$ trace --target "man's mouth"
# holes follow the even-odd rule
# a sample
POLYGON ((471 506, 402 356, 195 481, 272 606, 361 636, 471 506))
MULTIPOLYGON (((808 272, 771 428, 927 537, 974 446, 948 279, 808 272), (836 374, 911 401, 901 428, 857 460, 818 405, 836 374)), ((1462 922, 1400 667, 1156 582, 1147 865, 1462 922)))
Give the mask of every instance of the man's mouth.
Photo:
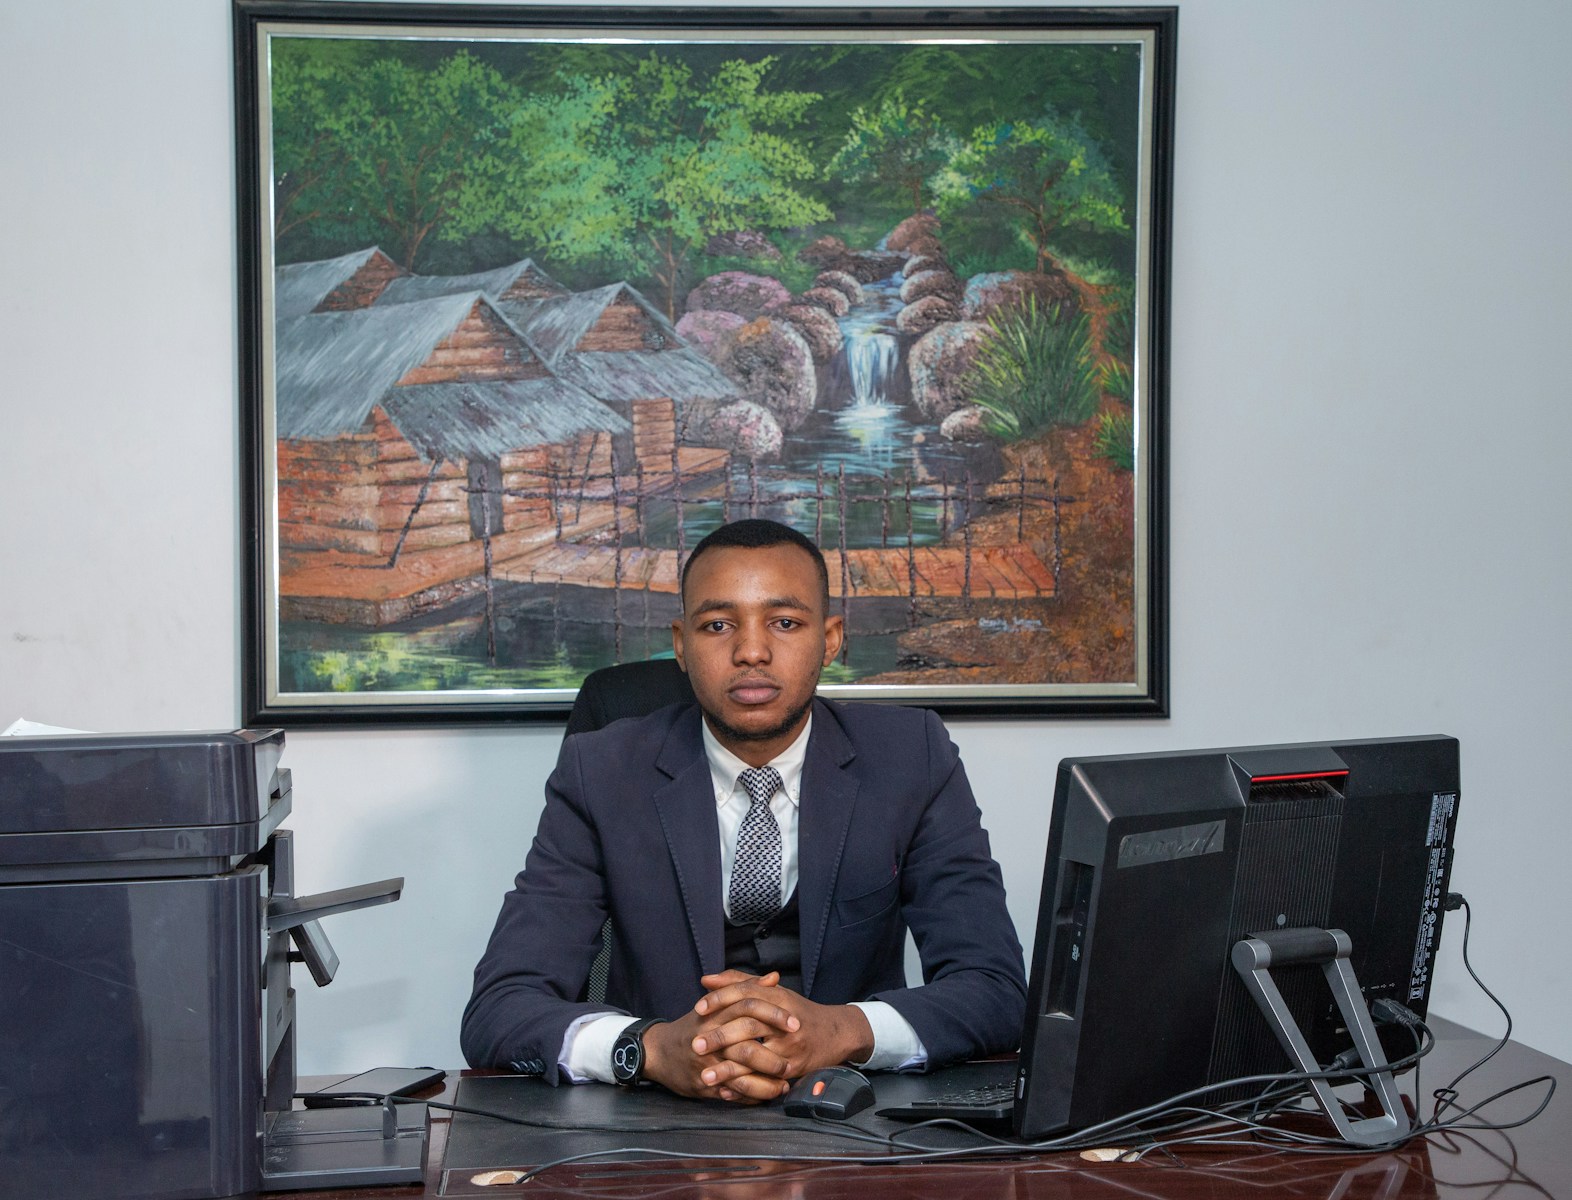
POLYGON ((728 688, 727 694, 736 703, 747 706, 754 706, 768 703, 780 693, 780 687, 769 679, 748 678, 736 682, 728 688))

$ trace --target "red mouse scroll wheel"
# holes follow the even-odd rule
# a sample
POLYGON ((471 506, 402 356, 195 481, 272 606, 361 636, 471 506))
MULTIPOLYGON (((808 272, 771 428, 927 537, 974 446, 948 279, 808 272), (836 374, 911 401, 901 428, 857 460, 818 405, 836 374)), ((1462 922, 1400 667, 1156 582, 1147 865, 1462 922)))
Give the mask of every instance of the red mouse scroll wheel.
POLYGON ((812 1094, 816 1096, 820 1095, 825 1089, 827 1081, 821 1080, 815 1083, 812 1088, 812 1094))

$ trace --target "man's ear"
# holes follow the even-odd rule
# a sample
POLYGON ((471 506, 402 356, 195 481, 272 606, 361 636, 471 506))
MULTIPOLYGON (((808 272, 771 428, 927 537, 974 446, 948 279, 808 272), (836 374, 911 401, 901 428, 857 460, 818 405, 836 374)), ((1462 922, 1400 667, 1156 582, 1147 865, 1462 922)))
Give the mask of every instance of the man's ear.
POLYGON ((684 673, 687 674, 683 644, 683 625, 681 620, 672 620, 671 627, 674 655, 677 663, 684 673))
POLYGON ((822 665, 827 666, 838 656, 844 643, 844 619, 839 614, 825 618, 825 651, 822 665))

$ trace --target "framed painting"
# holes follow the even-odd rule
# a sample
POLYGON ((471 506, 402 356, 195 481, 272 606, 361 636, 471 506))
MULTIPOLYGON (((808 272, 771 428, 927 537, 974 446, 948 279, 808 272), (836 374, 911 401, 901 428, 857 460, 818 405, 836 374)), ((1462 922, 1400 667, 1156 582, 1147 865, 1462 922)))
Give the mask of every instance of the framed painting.
POLYGON ((669 655, 682 557, 710 528, 742 516, 772 516, 821 545, 848 645, 820 683, 825 694, 980 714, 1164 715, 1167 703, 1165 494, 1169 229, 1176 12, 1173 8, 925 9, 578 8, 238 0, 234 2, 245 547, 244 717, 249 723, 430 722, 562 717, 587 672, 610 663, 669 655))

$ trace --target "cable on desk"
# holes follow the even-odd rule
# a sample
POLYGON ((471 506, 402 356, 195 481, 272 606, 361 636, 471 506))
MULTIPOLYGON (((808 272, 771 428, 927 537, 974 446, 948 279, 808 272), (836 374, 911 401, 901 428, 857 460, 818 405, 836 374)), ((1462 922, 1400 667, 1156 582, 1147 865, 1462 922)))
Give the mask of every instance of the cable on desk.
POLYGON ((1458 1084, 1471 1073, 1481 1067, 1497 1054, 1509 1042, 1513 1028, 1513 1021, 1510 1013, 1502 1002, 1483 981, 1472 966, 1469 951, 1472 917, 1471 908, 1464 895, 1454 892, 1448 892, 1444 905, 1447 911, 1463 910, 1465 922, 1462 943, 1462 959, 1465 969, 1480 989, 1502 1013, 1506 1023, 1505 1031, 1494 1047, 1476 1062, 1457 1075, 1447 1086, 1437 1089, 1433 1094, 1436 1104, 1432 1114, 1433 1119, 1446 1107, 1455 1107, 1458 1084))

